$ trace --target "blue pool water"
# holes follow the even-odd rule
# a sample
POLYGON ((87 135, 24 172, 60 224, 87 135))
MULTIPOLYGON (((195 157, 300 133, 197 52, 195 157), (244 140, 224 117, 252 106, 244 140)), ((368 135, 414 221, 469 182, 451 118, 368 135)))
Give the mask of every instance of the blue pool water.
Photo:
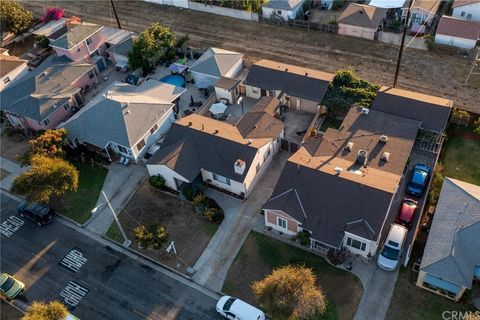
POLYGON ((185 81, 183 77, 179 75, 169 75, 159 80, 162 82, 163 82, 180 87, 185 87, 185 81))

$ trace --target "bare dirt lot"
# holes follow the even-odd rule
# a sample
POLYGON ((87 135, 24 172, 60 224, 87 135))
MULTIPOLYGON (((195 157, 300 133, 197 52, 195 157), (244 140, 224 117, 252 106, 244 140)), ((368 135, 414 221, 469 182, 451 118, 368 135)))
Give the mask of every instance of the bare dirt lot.
POLYGON ((9 160, 13 161, 18 162, 19 157, 23 156, 31 148, 28 142, 31 138, 27 137, 23 135, 19 135, 15 134, 9 137, 6 133, 3 133, 0 138, 0 152, 1 156, 9 160))
MULTIPOLYGON (((159 5, 141 1, 116 1, 116 7, 123 28, 140 32, 151 23, 157 22, 170 27, 179 34, 188 34, 190 38, 189 45, 198 48, 214 46, 246 53, 246 57, 254 61, 264 58, 300 65, 330 72, 334 72, 342 68, 352 67, 362 78, 384 85, 392 85, 398 46, 383 43, 319 32, 309 32, 296 29, 241 20, 178 8, 159 5)), ((480 113, 480 82, 477 78, 470 82, 478 87, 463 86, 471 64, 471 58, 464 58, 460 53, 448 50, 436 49, 431 52, 412 49, 405 49, 399 81, 399 87, 424 93, 437 95, 452 99, 457 107, 480 113)), ((42 13, 45 7, 54 6, 64 7, 67 15, 76 15, 87 21, 109 26, 117 26, 109 2, 105 1, 32 1, 23 3, 38 16, 42 13)))

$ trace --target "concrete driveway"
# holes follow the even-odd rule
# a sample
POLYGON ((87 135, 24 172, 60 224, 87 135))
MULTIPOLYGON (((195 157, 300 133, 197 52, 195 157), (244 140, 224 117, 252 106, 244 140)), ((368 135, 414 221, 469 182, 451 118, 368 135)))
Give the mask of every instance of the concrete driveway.
POLYGON ((290 154, 284 151, 280 151, 275 157, 265 173, 254 188, 252 193, 247 200, 243 201, 237 199, 209 188, 205 188, 206 195, 216 200, 225 212, 225 219, 194 266, 195 273, 192 279, 196 282, 209 288, 216 291, 221 290, 228 271, 230 267, 248 235, 264 203, 269 199, 278 180, 284 165, 290 154))

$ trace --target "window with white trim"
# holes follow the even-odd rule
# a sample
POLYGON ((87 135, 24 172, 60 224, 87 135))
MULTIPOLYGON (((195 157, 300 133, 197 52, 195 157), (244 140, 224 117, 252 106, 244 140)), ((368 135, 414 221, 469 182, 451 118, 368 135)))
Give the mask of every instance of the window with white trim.
POLYGON ((277 217, 277 225, 282 228, 287 229, 287 222, 288 224, 287 220, 279 217, 277 217))
POLYGON ((361 242, 361 241, 348 237, 347 240, 347 246, 349 246, 357 249, 363 251, 365 251, 366 247, 366 243, 361 242))
POLYGON ((12 80, 8 77, 7 77, 3 79, 3 83, 6 84, 10 82, 12 80))
POLYGON ((43 121, 44 125, 48 125, 50 121, 48 120, 50 119, 46 119, 43 121))
POLYGON ((150 129, 150 133, 153 134, 156 130, 157 132, 158 126, 157 124, 156 124, 150 129))
POLYGON ((213 180, 217 181, 224 184, 231 185, 231 183, 230 179, 214 173, 211 175, 213 176, 213 180))
POLYGON ((141 151, 144 147, 146 144, 144 139, 142 139, 136 146, 138 151, 141 151))

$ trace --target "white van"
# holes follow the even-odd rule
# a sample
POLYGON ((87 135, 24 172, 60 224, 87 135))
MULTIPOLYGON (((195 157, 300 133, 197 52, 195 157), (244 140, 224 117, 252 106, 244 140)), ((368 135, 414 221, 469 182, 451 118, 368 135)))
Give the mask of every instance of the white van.
POLYGON ((229 296, 223 296, 218 300, 216 307, 217 312, 221 315, 227 319, 238 320, 265 320, 265 314, 260 310, 248 304, 237 298, 229 296))
POLYGON ((397 268, 400 257, 403 250, 403 246, 408 234, 408 229, 401 225, 397 224, 393 224, 390 229, 386 239, 383 247, 378 257, 377 263, 379 267, 387 271, 392 271, 397 268))

